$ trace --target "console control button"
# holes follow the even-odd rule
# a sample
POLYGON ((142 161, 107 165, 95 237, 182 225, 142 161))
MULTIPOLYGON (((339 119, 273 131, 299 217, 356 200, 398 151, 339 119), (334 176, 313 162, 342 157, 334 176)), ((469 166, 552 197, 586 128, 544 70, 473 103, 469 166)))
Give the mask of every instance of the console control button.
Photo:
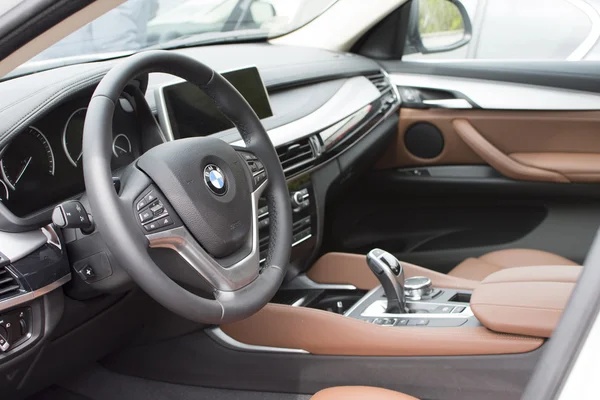
POLYGON ((449 313, 453 312, 454 306, 445 305, 441 305, 434 310, 433 313, 438 313, 442 314, 449 313))
POLYGON ((398 318, 396 323, 395 326, 404 326, 408 325, 409 319, 405 318, 398 318))
POLYGON ((457 306, 459 307, 455 307, 452 311, 452 313, 462 313, 465 309, 465 307, 463 306, 457 306))
POLYGON ((396 318, 376 318, 373 323, 378 325, 385 326, 394 326, 396 322, 396 318))
POLYGON ((427 319, 410 319, 408 323, 408 326, 425 326, 429 324, 429 320, 427 319))

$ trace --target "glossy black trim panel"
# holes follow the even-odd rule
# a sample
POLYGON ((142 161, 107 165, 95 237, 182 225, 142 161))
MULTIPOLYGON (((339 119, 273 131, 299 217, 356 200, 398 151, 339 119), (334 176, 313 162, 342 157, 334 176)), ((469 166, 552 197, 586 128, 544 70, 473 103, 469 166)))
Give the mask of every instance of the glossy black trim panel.
POLYGON ((600 93, 600 61, 582 61, 578 62, 570 61, 490 61, 474 60, 443 62, 432 62, 396 61, 381 61, 380 63, 388 73, 411 73, 425 75, 436 75, 519 83, 600 93))

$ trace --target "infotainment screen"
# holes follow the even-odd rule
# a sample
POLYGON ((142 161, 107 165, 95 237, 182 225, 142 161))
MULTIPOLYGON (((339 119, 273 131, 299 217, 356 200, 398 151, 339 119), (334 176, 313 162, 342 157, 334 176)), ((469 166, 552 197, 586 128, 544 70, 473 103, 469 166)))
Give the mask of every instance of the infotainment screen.
MULTIPOLYGON (((163 87, 162 92, 166 109, 166 115, 175 139, 208 135, 232 128, 233 124, 221 113, 210 98, 197 86, 187 81, 163 87)), ((242 95, 254 110, 258 117, 262 119, 272 116, 272 112, 267 92, 256 66, 228 72, 222 74, 242 95)))

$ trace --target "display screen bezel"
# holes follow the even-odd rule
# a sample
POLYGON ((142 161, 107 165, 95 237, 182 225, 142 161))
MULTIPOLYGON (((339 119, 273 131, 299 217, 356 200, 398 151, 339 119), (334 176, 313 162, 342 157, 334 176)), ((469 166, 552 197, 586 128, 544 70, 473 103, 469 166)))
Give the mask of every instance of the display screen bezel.
MULTIPOLYGON (((199 87, 186 81, 175 83, 160 87, 160 100, 161 114, 165 121, 167 130, 173 140, 190 137, 206 136, 229 129, 235 126, 219 111, 215 103, 199 87), (185 95, 189 98, 191 94, 195 97, 194 101, 185 101, 185 95), (184 112, 185 106, 197 112, 184 112), (187 119, 186 123, 180 119, 183 113, 187 119)), ((233 85, 247 101, 261 120, 273 116, 273 113, 268 92, 257 67, 252 66, 223 72, 221 75, 233 85), (239 82, 244 80, 256 82, 251 86, 246 88, 239 82)))

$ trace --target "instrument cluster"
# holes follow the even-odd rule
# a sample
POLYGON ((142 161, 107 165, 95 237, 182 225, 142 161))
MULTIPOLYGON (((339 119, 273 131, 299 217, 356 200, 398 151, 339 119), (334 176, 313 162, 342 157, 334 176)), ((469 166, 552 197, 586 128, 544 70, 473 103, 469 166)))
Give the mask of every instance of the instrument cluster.
MULTIPOLYGON (((83 129, 89 100, 89 95, 63 104, 22 131, 0 151, 0 200, 11 212, 20 217, 25 216, 74 196, 84 191, 82 160, 83 129)), ((119 169, 132 163, 140 154, 140 132, 135 110, 135 103, 132 98, 122 97, 117 105, 113 122, 112 158, 112 169, 119 169)))

